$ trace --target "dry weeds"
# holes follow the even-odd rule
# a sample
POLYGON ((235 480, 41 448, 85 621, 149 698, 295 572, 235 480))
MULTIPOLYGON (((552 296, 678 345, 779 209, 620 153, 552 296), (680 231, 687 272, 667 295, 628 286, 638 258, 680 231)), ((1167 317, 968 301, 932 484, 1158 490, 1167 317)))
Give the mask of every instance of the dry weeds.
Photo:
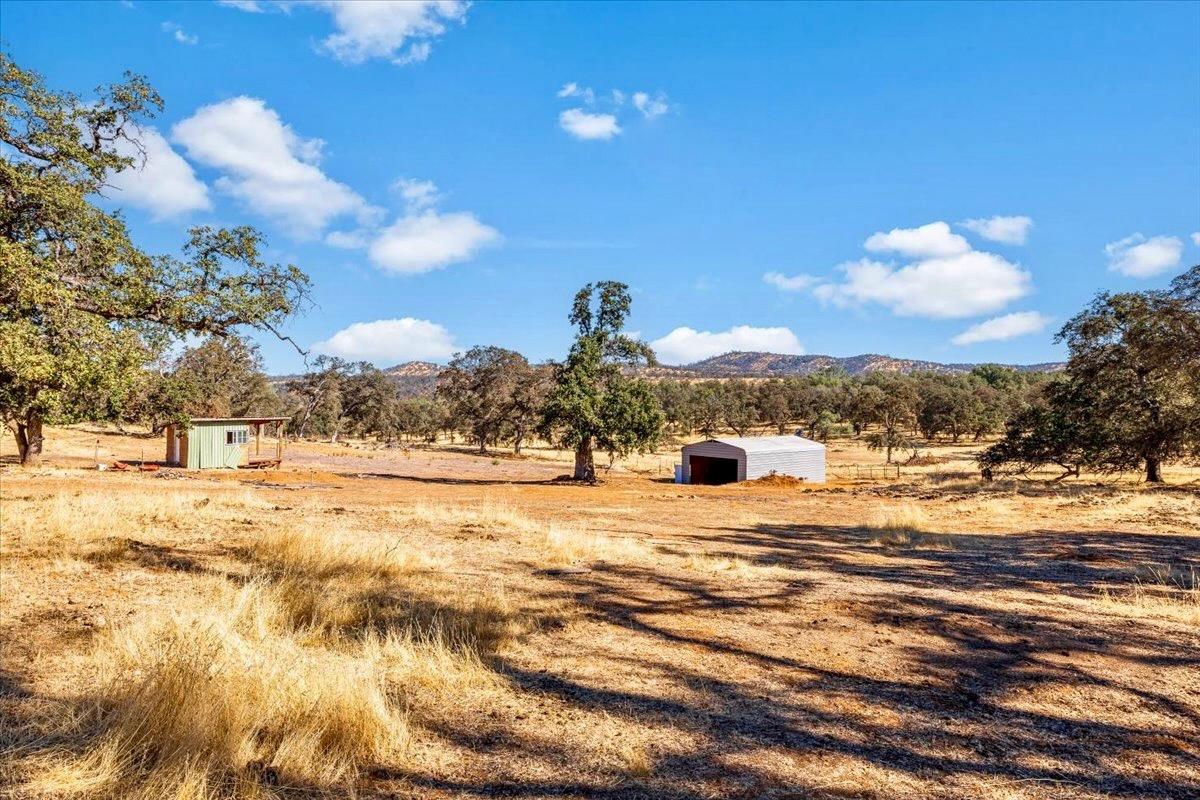
POLYGON ((1121 589, 1104 588, 1100 594, 1101 603, 1109 610, 1135 617, 1149 616, 1169 619, 1200 626, 1200 575, 1195 567, 1174 567, 1170 565, 1148 565, 1138 571, 1129 585, 1121 589))
POLYGON ((623 562, 633 561, 648 556, 650 551, 641 541, 626 537, 612 537, 589 533, 574 526, 550 524, 537 542, 540 557, 547 565, 558 566, 600 561, 623 562))
MULTIPOLYGON (((503 464, 511 484, 337 476, 324 446, 300 445, 310 464, 249 490, 229 478, 180 480, 58 469, 4 470, 0 622, 0 783, 21 798, 228 800, 373 796, 428 800, 517 794, 531 798, 831 796, 1069 800, 1194 794, 1197 622, 1195 493, 1021 481, 1001 486, 929 477, 855 488, 712 487, 702 493, 613 471, 601 488, 549 485, 533 460, 503 464), (1173 564, 1144 570, 1126 585, 1127 564, 1173 564), (547 575, 542 565, 594 566, 547 575)), ((339 459, 345 469, 437 478, 497 472, 472 454, 431 449, 418 459, 380 450, 369 468, 339 459)), ((873 459, 854 443, 840 442, 832 458, 873 459)), ((141 447, 110 436, 113 450, 141 447)))
MULTIPOLYGON (((489 653, 532 626, 501 592, 434 590, 419 579, 436 562, 401 543, 366 540, 340 523, 271 527, 247 548, 252 570, 240 587, 210 577, 197 586, 190 606, 141 614, 100 636, 88 659, 98 687, 85 704, 61 706, 59 720, 39 719, 13 737, 20 743, 6 754, 4 774, 19 784, 18 796, 199 800, 270 797, 286 789, 351 792, 366 765, 382 763, 405 768, 412 720, 425 721, 498 688, 503 682, 484 662, 489 653)), ((18 532, 23 545, 37 523, 46 526, 37 542, 53 541, 98 563, 122 560, 128 540, 106 535, 111 530, 137 530, 153 508, 153 520, 180 523, 202 508, 209 516, 217 511, 185 493, 108 506, 106 524, 68 527, 69 514, 97 497, 82 496, 52 503, 18 532)), ((238 495, 223 508, 242 507, 246 498, 238 495)))
POLYGON ((537 529, 539 524, 510 505, 501 503, 488 503, 472 506, 461 506, 420 502, 391 513, 393 518, 404 525, 447 526, 471 531, 525 533, 537 529))

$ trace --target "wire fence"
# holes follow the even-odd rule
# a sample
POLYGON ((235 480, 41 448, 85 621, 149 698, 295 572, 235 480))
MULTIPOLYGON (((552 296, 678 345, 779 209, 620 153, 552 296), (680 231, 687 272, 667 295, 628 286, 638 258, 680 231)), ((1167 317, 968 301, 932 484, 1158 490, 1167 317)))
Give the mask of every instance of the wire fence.
POLYGON ((901 468, 900 464, 880 465, 865 465, 851 464, 832 466, 828 468, 828 472, 836 478, 844 480, 878 480, 894 478, 898 479, 901 475, 901 468))

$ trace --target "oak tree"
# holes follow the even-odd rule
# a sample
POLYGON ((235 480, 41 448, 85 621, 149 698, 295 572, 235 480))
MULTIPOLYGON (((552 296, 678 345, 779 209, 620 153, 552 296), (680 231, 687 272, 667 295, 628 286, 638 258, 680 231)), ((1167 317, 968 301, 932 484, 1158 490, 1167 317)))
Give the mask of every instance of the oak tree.
POLYGON ((43 423, 117 418, 144 365, 185 332, 224 336, 245 325, 277 333, 306 295, 309 280, 297 267, 266 263, 261 257, 263 238, 254 228, 192 228, 180 257, 146 254, 134 243, 120 213, 103 209, 99 203, 110 175, 138 165, 128 152, 142 152, 138 125, 161 110, 163 101, 143 77, 127 74, 123 82, 97 90, 92 100, 48 88, 41 77, 0 54, 0 295, 0 415, 15 438, 22 463, 37 460, 42 452, 43 423))
POLYGON ((621 333, 631 305, 628 287, 614 280, 585 285, 575 296, 569 320, 577 329, 576 338, 565 361, 554 368, 554 383, 546 402, 542 427, 543 437, 575 451, 574 479, 595 482, 594 450, 608 451, 610 459, 636 451, 643 452, 654 447, 660 436, 664 418, 656 396, 645 381, 625 375, 623 368, 654 362, 654 353, 646 344, 621 333))

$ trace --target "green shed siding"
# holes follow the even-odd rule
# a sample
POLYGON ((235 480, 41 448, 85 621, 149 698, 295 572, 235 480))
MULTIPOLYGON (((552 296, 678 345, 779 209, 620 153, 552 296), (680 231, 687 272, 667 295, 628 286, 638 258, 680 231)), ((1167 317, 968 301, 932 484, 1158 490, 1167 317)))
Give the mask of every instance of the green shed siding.
POLYGON ((226 422, 194 422, 189 429, 188 434, 187 469, 237 468, 242 460, 243 445, 226 445, 226 434, 230 431, 245 431, 249 437, 249 427, 246 423, 226 422))

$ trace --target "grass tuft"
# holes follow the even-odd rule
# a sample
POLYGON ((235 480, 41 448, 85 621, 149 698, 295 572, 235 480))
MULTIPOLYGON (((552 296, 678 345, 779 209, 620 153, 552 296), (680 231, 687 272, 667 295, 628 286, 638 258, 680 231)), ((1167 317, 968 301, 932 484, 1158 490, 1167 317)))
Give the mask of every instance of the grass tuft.
POLYGON ((1200 626, 1200 575, 1195 568, 1176 568, 1169 565, 1150 565, 1140 570, 1128 587, 1120 589, 1103 589, 1100 594, 1101 602, 1110 609, 1133 616, 1156 616, 1200 626))
POLYGON ((385 648, 374 646, 348 651, 326 648, 309 636, 284 628, 269 585, 255 580, 238 591, 220 590, 208 605, 182 614, 168 612, 122 627, 99 641, 93 658, 101 676, 96 694, 93 717, 77 730, 78 756, 48 749, 40 756, 44 768, 26 788, 34 796, 126 797, 141 800, 164 797, 192 800, 271 796, 263 788, 274 785, 347 790, 365 765, 382 760, 401 760, 410 737, 403 707, 388 689, 385 648))
POLYGON ((542 557, 549 564, 558 566, 575 564, 586 561, 608 561, 621 562, 635 560, 645 556, 650 552, 643 543, 633 538, 621 537, 611 537, 588 533, 572 526, 550 525, 537 543, 542 557))
POLYGON ((905 549, 951 550, 960 548, 966 541, 964 537, 936 532, 929 517, 920 507, 910 504, 902 504, 878 512, 862 527, 876 534, 872 537, 872 543, 883 547, 905 549))

